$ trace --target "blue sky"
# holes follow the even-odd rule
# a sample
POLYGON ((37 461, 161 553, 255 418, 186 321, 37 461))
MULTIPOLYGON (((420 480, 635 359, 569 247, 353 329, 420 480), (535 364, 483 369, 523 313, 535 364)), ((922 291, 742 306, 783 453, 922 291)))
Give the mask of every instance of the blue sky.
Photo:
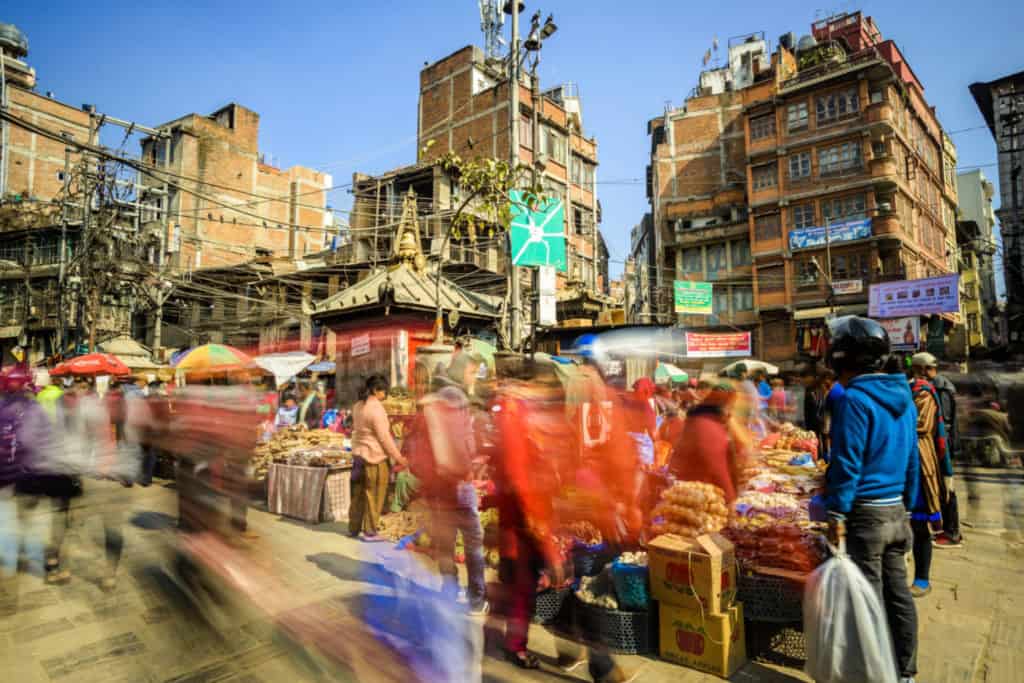
MULTIPOLYGON (((192 112, 207 113, 234 100, 261 113, 261 148, 282 165, 303 164, 333 173, 336 184, 349 181, 353 171, 376 173, 414 161, 419 69, 467 44, 482 44, 475 0, 389 1, 378 2, 206 3, 184 0, 174 3, 49 2, 8 3, 0 21, 16 23, 30 38, 29 62, 37 71, 40 91, 52 90, 57 98, 70 104, 93 103, 107 114, 152 125, 192 112)), ((560 30, 545 44, 541 69, 542 84, 577 81, 583 98, 585 132, 599 140, 599 192, 614 275, 628 252, 628 233, 647 208, 642 181, 650 147, 645 121, 663 111, 666 101, 678 106, 696 83, 702 55, 717 35, 724 47, 729 37, 761 30, 773 42, 786 31, 804 35, 821 12, 862 10, 873 16, 885 38, 894 38, 922 82, 946 130, 957 131, 984 123, 966 87, 973 81, 991 79, 1024 68, 1019 32, 1024 20, 1024 4, 1018 0, 842 3, 817 9, 813 4, 793 1, 700 3, 670 1, 546 0, 544 5, 528 1, 524 21, 538 8, 553 15, 560 30)), ((992 164, 982 170, 996 181, 995 146, 987 129, 954 134, 962 167, 992 164)), ((331 196, 334 208, 351 209, 351 196, 343 189, 331 196)))

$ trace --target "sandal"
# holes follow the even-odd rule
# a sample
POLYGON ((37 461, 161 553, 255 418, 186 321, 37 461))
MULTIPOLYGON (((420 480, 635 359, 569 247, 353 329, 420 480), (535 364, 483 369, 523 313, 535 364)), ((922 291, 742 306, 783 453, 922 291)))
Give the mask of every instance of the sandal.
POLYGON ((58 567, 54 567, 52 568, 47 568, 45 579, 45 583, 52 585, 57 585, 66 583, 70 581, 71 577, 70 571, 66 569, 62 569, 58 567))
POLYGON ((515 652, 508 650, 503 650, 505 659, 523 669, 539 669, 540 665, 539 661, 536 656, 526 650, 515 652))

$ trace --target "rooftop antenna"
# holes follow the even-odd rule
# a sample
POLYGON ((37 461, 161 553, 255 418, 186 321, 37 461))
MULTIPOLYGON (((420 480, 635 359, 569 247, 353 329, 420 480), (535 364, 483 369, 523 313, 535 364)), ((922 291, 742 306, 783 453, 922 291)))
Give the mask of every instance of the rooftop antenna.
POLYGON ((502 51, 505 41, 502 36, 504 17, 501 0, 478 0, 481 23, 481 30, 484 35, 484 51, 486 60, 502 60, 502 51))

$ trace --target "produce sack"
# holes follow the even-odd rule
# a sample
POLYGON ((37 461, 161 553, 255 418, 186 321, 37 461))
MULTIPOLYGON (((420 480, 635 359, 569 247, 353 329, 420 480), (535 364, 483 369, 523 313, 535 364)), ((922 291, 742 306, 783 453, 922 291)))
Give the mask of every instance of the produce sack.
POLYGON ((834 557, 823 564, 810 575, 805 589, 803 609, 807 656, 805 672, 818 683, 896 683, 897 677, 894 657, 885 612, 876 592, 858 567, 841 548, 834 557))

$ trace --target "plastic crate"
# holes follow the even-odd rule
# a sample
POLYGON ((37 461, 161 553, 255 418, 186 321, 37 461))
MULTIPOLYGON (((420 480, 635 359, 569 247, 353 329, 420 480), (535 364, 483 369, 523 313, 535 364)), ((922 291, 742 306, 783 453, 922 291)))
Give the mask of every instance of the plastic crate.
POLYGON ((801 669, 806 661, 806 643, 802 622, 780 623, 746 620, 745 624, 748 659, 801 669))
POLYGON ((744 604, 744 615, 747 620, 754 621, 780 623, 791 623, 803 621, 803 596, 804 584, 792 579, 751 571, 743 570, 737 578, 737 600, 744 604))
POLYGON ((573 590, 570 586, 562 589, 548 589, 537 593, 533 621, 543 625, 551 624, 571 608, 571 601, 567 599, 573 590))
POLYGON ((655 652, 658 646, 658 630, 657 603, 652 601, 648 611, 632 611, 607 609, 585 603, 574 597, 574 608, 578 629, 586 638, 590 638, 603 644, 613 653, 634 655, 655 652))
POLYGON ((648 610, 650 605, 649 576, 648 567, 628 564, 615 561, 611 567, 611 574, 620 607, 629 610, 648 610))

